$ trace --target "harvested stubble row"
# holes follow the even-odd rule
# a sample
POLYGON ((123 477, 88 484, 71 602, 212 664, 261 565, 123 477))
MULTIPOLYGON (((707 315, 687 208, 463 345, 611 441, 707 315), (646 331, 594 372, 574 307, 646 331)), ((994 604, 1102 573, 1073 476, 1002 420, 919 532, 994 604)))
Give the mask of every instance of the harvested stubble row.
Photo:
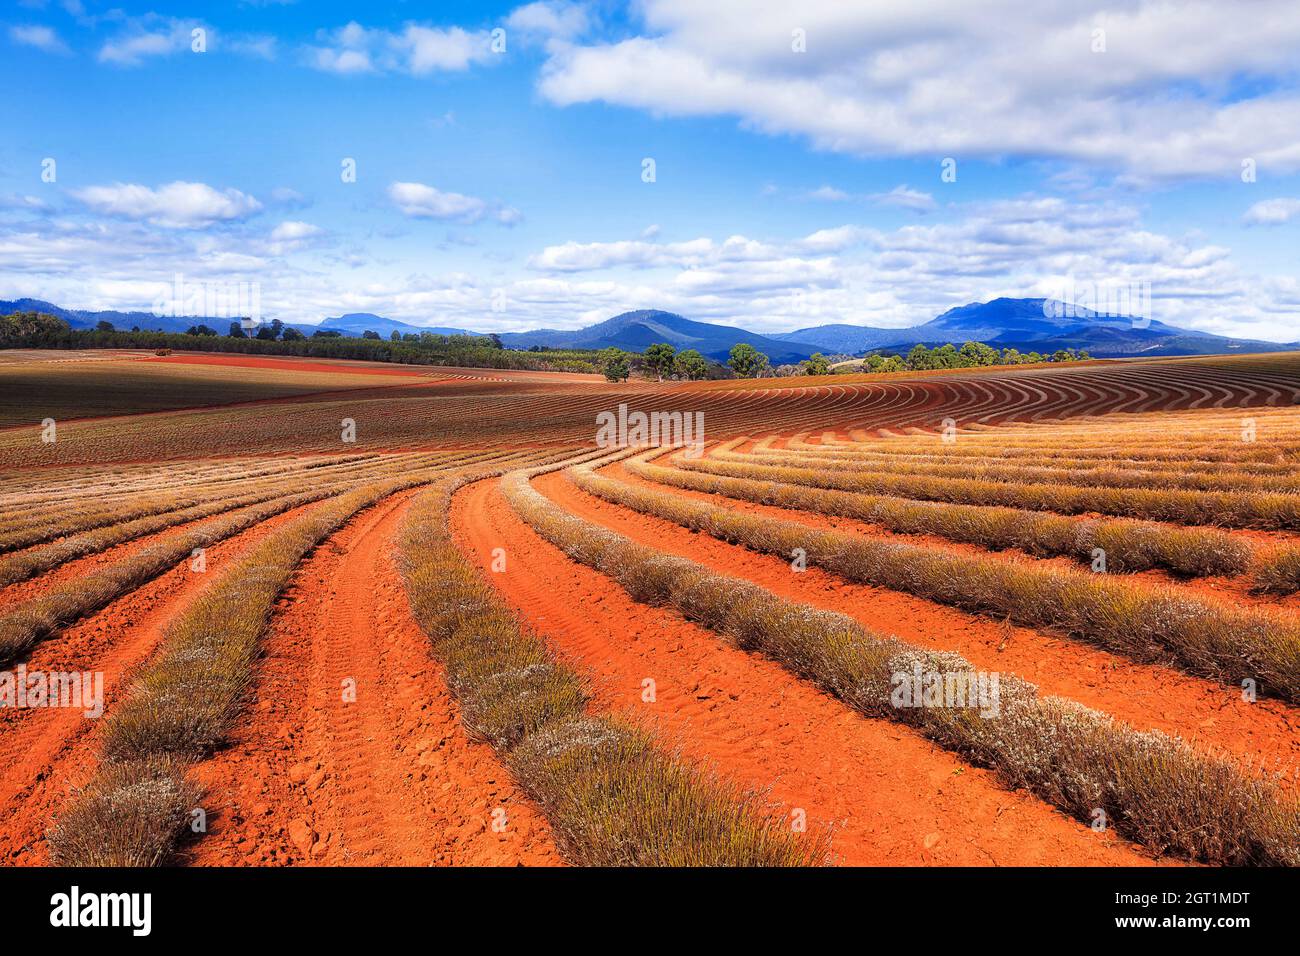
POLYGON ((866 716, 900 721, 976 764, 992 768, 1010 788, 1023 787, 1081 820, 1093 822, 1099 809, 1121 833, 1155 851, 1223 864, 1300 864, 1300 805, 1270 777, 1255 774, 1233 759, 1197 752, 1181 741, 1158 732, 1140 732, 1065 698, 1039 697, 1034 686, 1015 677, 1002 677, 998 714, 989 716, 965 707, 894 707, 890 701, 894 674, 913 672, 916 665, 944 680, 964 680, 975 668, 958 655, 926 651, 864 630, 852 617, 786 601, 747 581, 717 574, 687 559, 668 556, 563 511, 531 487, 529 479, 551 467, 510 473, 502 484, 509 502, 526 522, 572 558, 611 577, 638 602, 671 607, 747 649, 759 651, 814 682, 866 716))
POLYGON ((1097 513, 1185 524, 1215 524, 1228 527, 1273 530, 1300 530, 1300 495, 1269 492, 1215 492, 1151 489, 1080 488, 1048 484, 1008 484, 967 479, 869 473, 837 473, 818 468, 756 464, 753 456, 721 451, 706 459, 681 461, 680 467, 733 476, 876 494, 889 494, 924 500, 1011 507, 1068 514, 1097 513))
POLYGON ((268 622, 272 603, 304 556, 354 515, 393 493, 434 480, 441 469, 434 468, 379 481, 349 492, 278 529, 223 572, 164 632, 161 655, 136 678, 123 701, 107 715, 101 739, 102 763, 96 775, 60 815, 48 838, 53 863, 67 866, 155 866, 167 860, 202 793, 188 775, 189 766, 225 741, 252 679, 258 641, 268 622))
POLYGON ((736 865, 769 866, 810 865, 821 861, 826 849, 816 838, 798 839, 766 817, 754 798, 688 765, 656 743, 648 732, 607 716, 590 714, 581 678, 551 657, 542 639, 524 630, 500 598, 452 543, 447 525, 450 499, 457 486, 473 478, 462 478, 424 492, 411 508, 401 540, 402 568, 413 611, 447 668, 449 686, 459 702, 467 729, 493 746, 521 784, 544 810, 564 857, 579 865, 736 865))
POLYGON ((296 470, 290 474, 211 484, 206 483, 183 485, 183 493, 173 489, 164 494, 131 495, 123 500, 103 500, 96 498, 90 502, 73 502, 56 511, 43 512, 4 524, 0 537, 0 552, 42 543, 60 537, 154 515, 167 513, 203 504, 218 496, 258 490, 282 490, 292 482, 306 479, 313 482, 352 475, 363 475, 375 468, 390 467, 405 461, 417 462, 437 459, 437 455, 402 455, 370 458, 366 460, 296 470))
POLYGON ((632 459, 625 464, 632 472, 659 483, 766 504, 858 519, 900 534, 932 534, 994 550, 1018 549, 1033 555, 1064 555, 1085 563, 1095 561, 1094 548, 1104 550, 1108 570, 1123 573, 1162 567, 1186 575, 1239 574, 1249 567, 1252 551, 1248 546, 1225 532, 1201 528, 1181 528, 1121 519, 1080 521, 1062 516, 1005 507, 938 503, 726 476, 667 468, 632 459))
POLYGON ((83 498, 98 503, 140 495, 144 492, 162 490, 173 494, 182 488, 188 490, 198 487, 218 489, 224 485, 238 485, 261 478, 305 476, 318 469, 331 469, 354 463, 378 460, 380 456, 373 453, 322 457, 314 459, 277 459, 270 463, 265 459, 247 459, 233 465, 228 462, 203 467, 161 468, 154 466, 136 466, 131 475, 115 482, 99 478, 63 483, 42 481, 40 490, 0 496, 1 518, 6 523, 34 502, 46 506, 43 515, 76 508, 83 498))
POLYGON ((0 663, 11 661, 64 624, 98 609, 191 556, 195 549, 205 548, 291 509, 340 494, 345 489, 335 486, 325 487, 272 500, 211 521, 148 546, 129 558, 86 576, 68 582, 21 604, 0 618, 0 663))
POLYGON ((755 451, 805 452, 842 462, 887 463, 934 463, 945 464, 968 463, 979 465, 1019 465, 1019 457, 1032 457, 1043 467, 1091 472, 1098 471, 1142 471, 1152 475, 1184 475, 1191 469, 1200 474, 1230 478, 1241 475, 1293 476, 1300 472, 1300 463, 1247 461, 1218 462, 1172 461, 1161 459, 1090 457, 1073 448, 1068 455, 1030 454, 1020 456, 1001 446, 964 452, 947 446, 942 452, 935 452, 932 447, 909 450, 881 441, 868 444, 812 444, 788 442, 784 449, 772 449, 770 445, 757 445, 755 451))
POLYGON ((788 556, 800 548, 810 563, 861 583, 888 588, 967 610, 994 615, 1025 626, 1052 629, 1147 663, 1173 659, 1188 673, 1232 683, 1253 680, 1260 692, 1300 702, 1300 627, 1293 616, 1260 610, 1242 610, 1190 597, 1173 588, 1114 578, 1089 572, 1037 567, 1029 562, 953 554, 901 542, 875 540, 843 532, 819 530, 803 524, 737 512, 665 492, 649 491, 581 469, 574 476, 584 490, 620 504, 761 552, 788 556))
POLYGON ((872 473, 878 469, 888 469, 888 474, 946 478, 958 478, 1004 484, 1057 484, 1088 488, 1153 488, 1165 483, 1200 491, 1239 491, 1295 493, 1297 487, 1294 475, 1264 476, 1243 472, 1228 474, 1206 474, 1194 470, 1158 471, 1104 467, 1088 468, 1063 468, 1021 464, 961 462, 918 462, 895 457, 876 459, 845 459, 804 450, 793 453, 764 449, 752 456, 761 463, 872 473))
MULTIPOLYGON (((281 479, 272 486, 253 493, 211 501, 192 507, 169 511, 88 531, 39 547, 0 557, 0 587, 27 579, 73 559, 100 552, 114 546, 184 523, 220 514, 253 504, 291 496, 281 479)), ((311 476, 314 483, 326 482, 337 491, 347 490, 372 477, 392 473, 395 464, 419 460, 418 456, 393 459, 372 459, 360 470, 350 468, 345 472, 331 472, 311 476)), ((479 458, 492 458, 494 453, 446 460, 467 463, 479 458)))

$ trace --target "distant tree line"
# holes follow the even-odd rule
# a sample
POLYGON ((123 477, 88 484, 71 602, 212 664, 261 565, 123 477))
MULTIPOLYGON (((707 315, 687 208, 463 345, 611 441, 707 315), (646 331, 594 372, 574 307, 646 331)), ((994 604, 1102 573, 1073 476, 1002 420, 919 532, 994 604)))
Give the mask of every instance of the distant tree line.
POLYGON ((118 330, 108 321, 100 321, 95 329, 73 329, 65 320, 45 313, 23 312, 0 317, 0 348, 79 349, 107 348, 196 351, 378 361, 402 364, 580 372, 598 372, 597 352, 588 350, 551 350, 539 353, 505 349, 497 336, 439 335, 430 332, 398 334, 395 330, 387 341, 371 330, 359 337, 346 337, 335 331, 318 330, 309 336, 276 320, 246 331, 236 320, 224 336, 203 323, 192 326, 184 334, 142 330, 118 330))
POLYGON ((1000 350, 981 342, 967 341, 959 349, 950 343, 932 349, 922 344, 915 345, 906 355, 873 353, 860 360, 854 360, 851 356, 816 353, 802 362, 770 367, 768 357, 747 343, 739 343, 731 349, 729 365, 738 377, 778 377, 800 375, 823 375, 858 371, 877 372, 925 371, 988 366, 1033 364, 1047 362, 1060 363, 1091 360, 1087 350, 1059 349, 1049 354, 1034 352, 1023 353, 1013 348, 1000 350))

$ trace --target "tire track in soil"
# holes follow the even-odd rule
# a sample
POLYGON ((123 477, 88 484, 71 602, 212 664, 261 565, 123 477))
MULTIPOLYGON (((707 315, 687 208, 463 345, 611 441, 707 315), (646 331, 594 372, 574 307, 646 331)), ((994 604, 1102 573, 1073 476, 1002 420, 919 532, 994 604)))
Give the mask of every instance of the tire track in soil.
POLYGON ((740 650, 671 611, 638 604, 607 577, 574 562, 535 533, 515 515, 493 479, 468 485, 453 498, 452 523, 457 544, 487 571, 494 547, 507 549, 507 571, 485 574, 518 615, 546 635, 556 653, 591 678, 595 706, 647 720, 684 754, 748 788, 764 791, 778 817, 804 808, 810 830, 832 823, 834 861, 852 865, 1151 865, 1151 860, 1111 834, 1098 835, 1025 793, 1005 791, 987 771, 969 767, 913 733, 888 722, 864 718, 767 659, 740 650), (643 678, 655 679, 657 703, 641 703, 643 678))
POLYGON ((208 792, 209 833, 189 847, 190 861, 197 865, 560 865, 546 819, 526 798, 487 744, 469 740, 427 639, 412 615, 396 563, 395 537, 414 491, 399 493, 357 516, 302 563, 274 610, 252 696, 230 747, 195 769, 208 792), (506 832, 492 832, 492 812, 506 809, 506 832), (355 680, 355 702, 343 701, 343 680, 355 680))
MULTIPOLYGON (((848 614, 869 630, 891 634, 928 649, 958 652, 980 669, 1014 673, 1038 685, 1041 693, 1066 697, 1110 715, 1140 730, 1159 730, 1212 750, 1220 750, 1286 773, 1288 787, 1300 787, 1300 709, 1277 699, 1243 700, 1239 689, 1187 674, 1173 666, 1138 662, 1082 641, 1003 622, 901 592, 854 582, 813 566, 793 575, 785 559, 755 552, 591 496, 558 472, 538 478, 534 486, 567 509, 639 542, 701 563, 719 572, 745 578, 789 600, 848 614)), ((877 537, 861 522, 716 496, 647 481, 617 464, 599 470, 603 475, 639 487, 721 505, 735 511, 802 523, 812 528, 862 533, 864 537, 877 537)))
MULTIPOLYGON (((242 533, 210 546, 206 552, 207 574, 192 573, 187 560, 33 648, 26 661, 29 671, 103 672, 105 713, 129 686, 131 673, 151 657, 163 639, 166 626, 188 606, 229 560, 233 560, 277 528, 320 504, 311 503, 284 513, 242 533)), ((55 815, 76 789, 89 781, 98 765, 97 720, 86 718, 81 709, 0 709, 0 864, 48 864, 45 834, 55 815)))

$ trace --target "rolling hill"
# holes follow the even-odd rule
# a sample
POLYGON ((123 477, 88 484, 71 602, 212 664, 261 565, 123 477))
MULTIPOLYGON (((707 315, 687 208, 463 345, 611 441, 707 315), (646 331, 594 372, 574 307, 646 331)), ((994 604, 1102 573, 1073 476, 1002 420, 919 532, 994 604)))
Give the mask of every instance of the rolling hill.
POLYGON ((535 345, 569 348, 599 349, 612 346, 638 352, 656 342, 667 342, 678 349, 695 349, 707 357, 725 361, 732 346, 746 341, 768 356, 773 365, 800 361, 818 350, 817 346, 791 339, 764 336, 741 328, 694 321, 673 313, 657 310, 640 310, 624 313, 583 329, 566 331, 544 329, 526 332, 501 334, 500 338, 507 347, 525 349, 535 345))

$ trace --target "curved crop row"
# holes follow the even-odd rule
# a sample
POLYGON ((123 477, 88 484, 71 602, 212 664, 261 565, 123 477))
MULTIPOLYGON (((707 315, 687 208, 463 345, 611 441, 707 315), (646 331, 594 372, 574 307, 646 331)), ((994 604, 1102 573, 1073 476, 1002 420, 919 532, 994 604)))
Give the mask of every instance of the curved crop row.
POLYGON ((342 489, 333 485, 275 499, 214 520, 146 547, 130 557, 83 577, 72 580, 18 605, 0 618, 0 663, 10 661, 63 625, 100 608, 186 559, 197 549, 207 547, 257 525, 271 517, 300 506, 340 494, 342 489))
POLYGON ((1236 761, 1194 751, 1180 740, 1157 732, 1143 733, 1066 699, 1038 696, 1034 686, 1013 677, 1003 677, 1000 713, 990 717, 966 707, 898 707, 890 700, 894 675, 921 667, 932 673, 961 679, 975 668, 957 655, 932 653, 868 632, 850 617, 786 601, 747 581, 716 574, 689 560, 665 555, 563 511, 529 485, 529 477, 550 468, 514 472, 502 482, 508 500, 525 521, 572 558, 611 577, 638 602, 671 607, 747 649, 759 651, 815 683, 865 715, 902 722, 978 765, 992 767, 1009 788, 1023 787, 1079 819, 1095 822, 1101 812, 1121 833, 1155 850, 1215 863, 1295 864, 1300 861, 1300 807, 1269 778, 1250 773, 1236 761))
POLYGON ((1011 507, 1068 514, 1096 513, 1188 524, 1216 524, 1228 527, 1300 531, 1300 495, 1271 493, 1196 492, 1171 489, 1132 489, 1078 488, 1046 484, 1006 484, 965 479, 881 474, 837 474, 822 469, 760 465, 747 456, 723 451, 703 460, 682 459, 680 467, 738 477, 771 480, 848 491, 896 495, 924 500, 1011 507))
POLYGON ((818 530, 798 523, 742 513, 666 493, 644 490, 580 468, 570 472, 582 488, 605 499, 765 553, 788 556, 801 549, 809 562, 852 580, 915 595, 947 605, 1001 617, 1025 626, 1054 629, 1141 661, 1176 660, 1186 672, 1228 682, 1254 681, 1261 692, 1300 702, 1300 628, 1291 617, 1217 605, 1162 588, 1086 572, 1038 568, 1026 563, 952 554, 900 542, 883 542, 837 531, 818 530))
POLYGON ((817 861, 822 850, 815 840, 803 842, 773 825, 750 798, 697 771, 655 744, 647 733, 624 722, 586 712, 587 698, 578 675, 552 658, 541 638, 522 629, 512 613, 451 541, 447 525, 450 498, 456 487, 478 475, 440 485, 422 494, 408 514, 400 545, 402 570, 413 611, 447 668, 448 684, 459 701, 466 727, 492 745, 547 816, 566 858, 581 865, 808 865, 817 861))
POLYGON ((769 464, 809 467, 870 474, 884 468, 891 474, 965 479, 1006 484, 1057 484, 1088 488, 1153 488, 1169 482, 1197 491, 1258 492, 1297 493, 1295 475, 1262 476, 1248 472, 1228 474, 1207 474, 1187 469, 1164 472, 1104 467, 1090 468, 1063 468, 1013 463, 981 464, 970 462, 917 462, 895 457, 869 461, 849 460, 805 450, 794 452, 762 449, 751 456, 769 464))
POLYGON ((358 512, 401 490, 431 481, 435 473, 424 471, 381 481, 350 492, 275 531, 227 569, 164 633, 162 655, 137 676, 123 701, 106 716, 101 741, 102 764, 95 776, 62 813, 49 835, 51 858, 57 866, 154 866, 166 861, 199 798, 200 790, 187 774, 191 765, 225 741, 251 681, 259 640, 269 619, 272 604, 304 556, 358 512))
POLYGON ((1127 573, 1161 567, 1186 575, 1222 575, 1243 573, 1250 564, 1252 549, 1229 534, 1212 529, 1175 527, 1120 519, 1079 521, 1062 516, 997 506, 947 504, 686 471, 668 468, 631 458, 624 466, 635 473, 659 483, 761 503, 857 519, 903 534, 932 534, 994 550, 1016 549, 1035 555, 1064 555, 1089 564, 1095 560, 1095 549, 1103 549, 1108 571, 1127 573))

